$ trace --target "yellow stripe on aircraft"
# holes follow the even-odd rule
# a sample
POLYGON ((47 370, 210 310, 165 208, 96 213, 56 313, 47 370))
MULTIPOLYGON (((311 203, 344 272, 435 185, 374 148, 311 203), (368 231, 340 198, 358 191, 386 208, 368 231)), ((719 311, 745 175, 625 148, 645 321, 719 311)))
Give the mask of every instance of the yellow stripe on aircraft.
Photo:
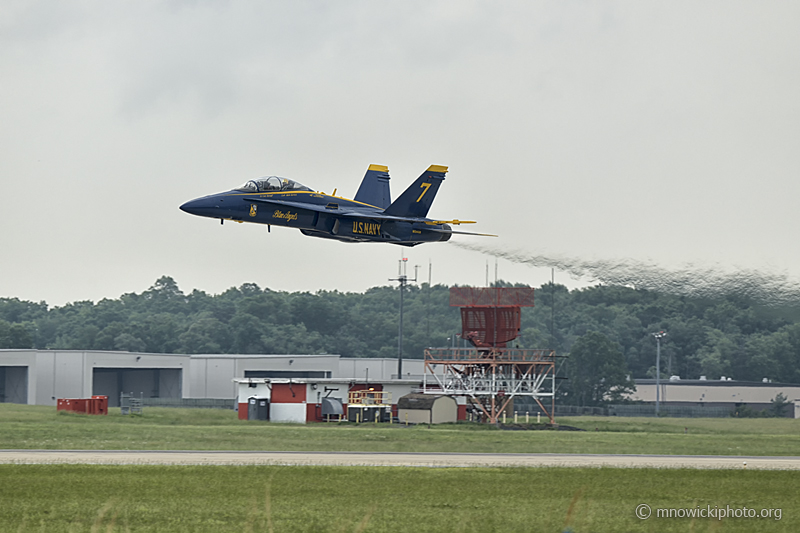
POLYGON ((320 195, 327 198, 335 198, 378 209, 380 208, 371 204, 354 200, 349 198, 329 195, 323 192, 311 191, 275 191, 273 192, 257 192, 241 193, 239 192, 230 194, 227 196, 236 196, 267 197, 278 195, 278 196, 287 195, 299 195, 303 194, 316 195, 320 195))
POLYGON ((426 224, 430 225, 453 224, 451 225, 469 224, 473 224, 477 222, 475 221, 463 221, 456 219, 457 220, 443 221, 425 221, 426 224))

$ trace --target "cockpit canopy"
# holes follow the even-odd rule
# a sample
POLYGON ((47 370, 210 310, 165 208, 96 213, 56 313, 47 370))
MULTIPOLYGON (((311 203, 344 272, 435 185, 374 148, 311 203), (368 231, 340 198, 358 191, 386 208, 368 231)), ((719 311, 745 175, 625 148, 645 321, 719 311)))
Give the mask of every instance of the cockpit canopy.
POLYGON ((250 180, 241 186, 234 189, 246 192, 266 192, 289 191, 312 191, 312 189, 290 179, 272 176, 250 180))

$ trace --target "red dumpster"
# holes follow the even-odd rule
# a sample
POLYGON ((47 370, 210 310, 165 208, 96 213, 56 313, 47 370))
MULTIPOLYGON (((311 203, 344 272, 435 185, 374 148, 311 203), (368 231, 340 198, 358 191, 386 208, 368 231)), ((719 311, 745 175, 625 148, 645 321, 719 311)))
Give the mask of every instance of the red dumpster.
POLYGON ((57 399, 57 411, 63 410, 81 413, 104 415, 108 414, 108 396, 94 396, 89 399, 57 399))
POLYGON ((104 415, 108 415, 108 396, 103 396, 97 395, 92 397, 92 403, 91 414, 104 415))
POLYGON ((79 412, 86 413, 86 399, 57 399, 57 410, 63 410, 75 412, 79 412))

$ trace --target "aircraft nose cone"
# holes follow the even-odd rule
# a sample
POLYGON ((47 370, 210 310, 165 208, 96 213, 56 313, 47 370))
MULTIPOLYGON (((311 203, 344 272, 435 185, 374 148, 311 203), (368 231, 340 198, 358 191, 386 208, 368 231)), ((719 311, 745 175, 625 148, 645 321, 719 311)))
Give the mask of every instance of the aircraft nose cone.
POLYGON ((215 217, 219 216, 219 208, 218 203, 215 198, 204 197, 189 201, 180 206, 181 210, 188 213, 199 216, 211 217, 215 217))
POLYGON ((196 215, 199 214, 200 206, 200 202, 197 200, 192 200, 180 205, 180 209, 185 212, 196 215))

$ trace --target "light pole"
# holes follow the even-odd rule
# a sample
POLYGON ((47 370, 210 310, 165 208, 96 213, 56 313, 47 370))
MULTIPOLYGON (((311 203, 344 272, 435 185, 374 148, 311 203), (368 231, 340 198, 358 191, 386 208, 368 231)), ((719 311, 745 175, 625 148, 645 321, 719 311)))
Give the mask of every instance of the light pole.
POLYGON ((656 404, 655 411, 657 417, 659 415, 660 401, 660 341, 668 334, 663 330, 653 334, 657 342, 656 372, 656 404))
POLYGON ((400 314, 398 338, 398 379, 402 379, 403 344, 403 298, 405 287, 408 282, 417 282, 417 270, 418 266, 415 266, 415 275, 414 279, 409 279, 406 274, 406 268, 407 258, 402 258, 399 263, 398 278, 388 280, 391 281, 399 281, 400 299, 400 314))

